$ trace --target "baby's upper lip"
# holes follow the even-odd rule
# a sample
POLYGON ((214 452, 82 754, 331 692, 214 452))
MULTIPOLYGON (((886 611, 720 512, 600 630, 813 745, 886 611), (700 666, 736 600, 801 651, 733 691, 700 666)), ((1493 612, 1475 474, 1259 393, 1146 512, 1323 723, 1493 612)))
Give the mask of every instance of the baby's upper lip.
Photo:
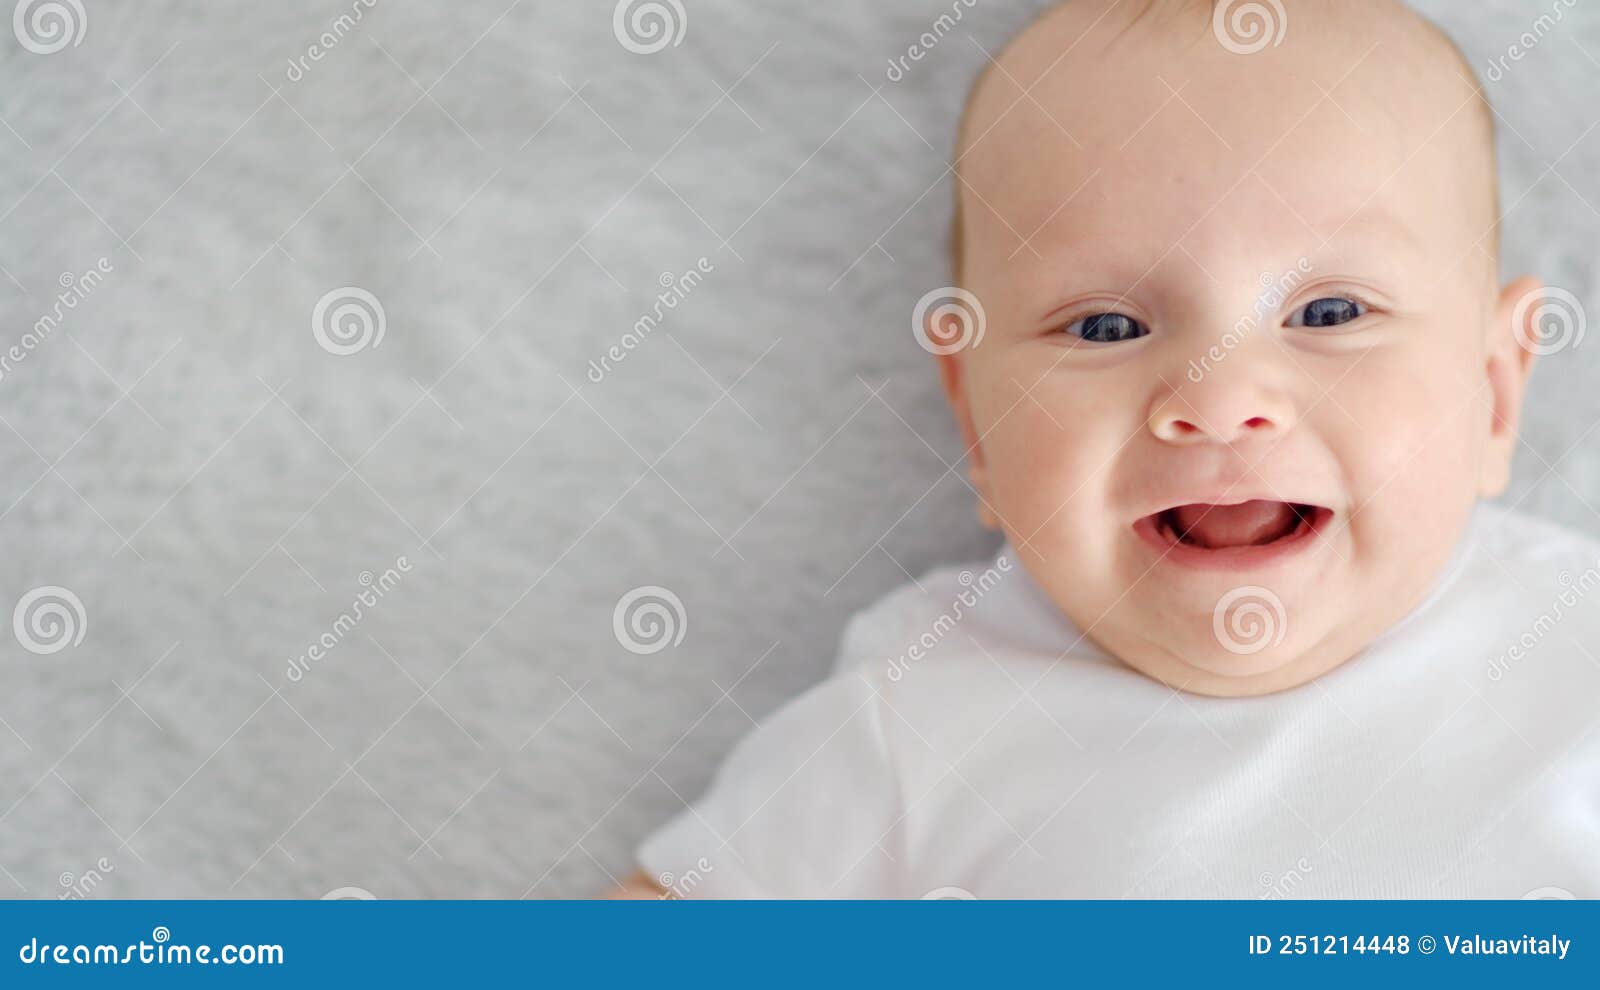
POLYGON ((1276 488, 1258 483, 1246 484, 1242 483, 1234 486, 1188 489, 1166 494, 1144 505, 1136 518, 1140 519, 1188 504, 1235 505, 1257 500, 1334 509, 1326 496, 1309 493, 1292 487, 1276 488))

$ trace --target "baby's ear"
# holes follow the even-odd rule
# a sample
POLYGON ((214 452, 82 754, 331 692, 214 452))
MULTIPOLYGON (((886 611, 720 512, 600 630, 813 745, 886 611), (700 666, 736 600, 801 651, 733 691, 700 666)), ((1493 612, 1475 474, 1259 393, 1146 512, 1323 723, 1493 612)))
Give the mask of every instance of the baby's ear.
MULTIPOLYGON (((967 371, 964 364, 966 348, 950 349, 930 347, 938 364, 944 390, 962 435, 970 482, 977 493, 977 511, 980 523, 988 529, 999 529, 999 520, 991 506, 991 495, 984 456, 971 408, 967 371)), ((953 317, 930 312, 923 315, 923 340, 934 341, 951 340, 954 327, 937 325, 935 321, 951 321, 953 317)))
POLYGON ((1540 324, 1541 317, 1546 316, 1546 286, 1536 278, 1524 276, 1510 283, 1502 290, 1489 331, 1486 352, 1486 372, 1492 395, 1490 431, 1482 465, 1479 489, 1481 496, 1492 497, 1501 494, 1507 486, 1519 428, 1527 381, 1537 354, 1542 353, 1545 333, 1540 324))

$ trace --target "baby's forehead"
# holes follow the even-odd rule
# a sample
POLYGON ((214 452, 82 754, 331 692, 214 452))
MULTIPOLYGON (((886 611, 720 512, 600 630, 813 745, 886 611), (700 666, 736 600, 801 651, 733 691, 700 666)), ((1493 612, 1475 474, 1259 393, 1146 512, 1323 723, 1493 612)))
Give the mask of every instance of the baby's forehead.
POLYGON ((1271 212, 1323 236, 1360 217, 1396 218, 1424 239, 1478 241, 1495 220, 1492 132, 1472 74, 1447 40, 1418 17, 1377 0, 1348 0, 1339 11, 1324 3, 1287 2, 1282 44, 1243 54, 1222 44, 1209 17, 1177 6, 1134 21, 1104 0, 1075 0, 1042 18, 1010 44, 976 87, 963 122, 958 161, 960 202, 971 251, 1001 245, 1009 256, 1022 243, 1064 229, 1102 230, 1113 223, 1171 229, 1173 237, 1208 221, 1215 226, 1271 212))

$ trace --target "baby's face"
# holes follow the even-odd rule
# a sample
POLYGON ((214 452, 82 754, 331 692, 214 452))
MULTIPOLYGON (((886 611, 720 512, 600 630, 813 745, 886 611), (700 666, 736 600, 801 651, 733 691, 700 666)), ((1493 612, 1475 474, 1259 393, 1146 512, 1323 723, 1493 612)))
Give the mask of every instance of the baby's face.
POLYGON ((1495 289, 1491 154, 1475 95, 1462 70, 1413 23, 1370 25, 1292 5, 1284 45, 1251 55, 1228 52, 1194 16, 1121 30, 1116 13, 1083 34, 1107 4, 1083 1, 1036 24, 1005 55, 973 105, 962 163, 963 281, 986 315, 982 342, 940 360, 967 441, 975 487, 1031 573, 1077 626, 1126 663, 1177 688, 1212 695, 1254 695, 1302 684, 1349 658, 1421 603, 1443 571, 1476 499, 1504 486, 1528 359, 1511 325, 1537 302, 1536 282, 1495 289))

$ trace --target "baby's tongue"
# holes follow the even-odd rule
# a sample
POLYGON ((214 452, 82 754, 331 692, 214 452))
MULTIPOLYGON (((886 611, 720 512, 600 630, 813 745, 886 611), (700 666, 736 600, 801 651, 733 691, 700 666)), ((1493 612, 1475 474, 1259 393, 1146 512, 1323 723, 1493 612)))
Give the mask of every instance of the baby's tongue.
POLYGON ((1191 542, 1213 549, 1267 543, 1287 535, 1298 525, 1298 516, 1287 502, 1254 500, 1233 505, 1189 504, 1173 509, 1175 528, 1180 535, 1185 534, 1191 542))

